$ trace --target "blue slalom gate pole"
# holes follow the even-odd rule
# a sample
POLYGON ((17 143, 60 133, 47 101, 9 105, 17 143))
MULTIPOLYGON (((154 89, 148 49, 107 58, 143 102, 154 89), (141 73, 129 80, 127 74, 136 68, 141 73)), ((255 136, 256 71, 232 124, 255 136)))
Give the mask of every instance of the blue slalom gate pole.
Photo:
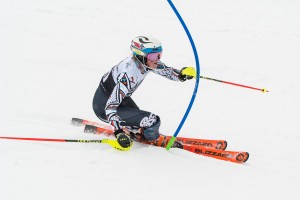
POLYGON ((167 0, 171 7, 175 13, 177 17, 181 23, 188 37, 192 47, 194 54, 196 65, 196 79, 195 86, 192 97, 189 104, 187 109, 176 131, 168 143, 166 147, 167 150, 169 150, 174 142, 182 127, 187 117, 188 116, 194 102, 198 89, 199 82, 200 78, 200 66, 197 51, 194 43, 190 33, 182 18, 174 5, 171 0, 167 0))

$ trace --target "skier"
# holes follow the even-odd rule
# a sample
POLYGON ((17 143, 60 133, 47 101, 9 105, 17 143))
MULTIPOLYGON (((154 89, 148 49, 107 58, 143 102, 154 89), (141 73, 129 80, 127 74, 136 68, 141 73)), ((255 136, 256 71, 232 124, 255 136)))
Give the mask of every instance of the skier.
POLYGON ((94 96, 93 103, 93 108, 95 113, 99 119, 107 123, 110 123, 115 129, 114 133, 118 142, 122 147, 126 148, 132 146, 132 138, 138 138, 148 141, 155 141, 159 136, 159 129, 161 121, 159 116, 147 111, 141 110, 136 104, 131 97, 130 97, 143 81, 147 75, 151 72, 158 74, 174 81, 185 81, 194 77, 192 76, 183 74, 183 70, 188 69, 195 72, 194 68, 190 67, 185 67, 179 70, 167 66, 159 60, 162 58, 162 48, 161 44, 157 39, 143 36, 138 36, 131 41, 131 47, 132 55, 123 60, 118 64, 113 67, 110 71, 104 74, 94 96))

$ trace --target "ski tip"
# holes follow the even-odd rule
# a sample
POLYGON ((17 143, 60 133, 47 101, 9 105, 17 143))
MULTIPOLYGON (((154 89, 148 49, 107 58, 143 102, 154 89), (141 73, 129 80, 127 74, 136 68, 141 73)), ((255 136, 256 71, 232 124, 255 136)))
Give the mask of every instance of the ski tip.
POLYGON ((245 160, 243 161, 246 162, 249 158, 250 154, 247 152, 245 152, 246 156, 245 160))
POLYGON ((83 124, 83 120, 78 118, 72 118, 71 120, 71 124, 77 126, 81 126, 83 124))
POLYGON ((84 132, 87 133, 96 133, 97 131, 97 127, 92 125, 85 125, 84 132))
POLYGON ((242 152, 240 153, 236 156, 236 159, 239 164, 240 163, 245 163, 249 158, 249 153, 247 152, 242 152))
POLYGON ((227 141, 223 140, 220 140, 222 141, 218 141, 215 145, 214 148, 217 150, 225 150, 227 147, 227 141))
POLYGON ((227 141, 223 141, 223 146, 222 150, 225 150, 227 147, 227 141))

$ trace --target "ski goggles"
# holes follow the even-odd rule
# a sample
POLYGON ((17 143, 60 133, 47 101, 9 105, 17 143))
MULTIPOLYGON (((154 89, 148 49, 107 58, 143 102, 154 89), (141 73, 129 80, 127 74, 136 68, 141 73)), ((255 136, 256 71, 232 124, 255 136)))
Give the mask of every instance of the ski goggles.
POLYGON ((161 59, 162 53, 163 52, 157 52, 155 53, 151 53, 147 54, 147 59, 151 61, 156 61, 161 59))

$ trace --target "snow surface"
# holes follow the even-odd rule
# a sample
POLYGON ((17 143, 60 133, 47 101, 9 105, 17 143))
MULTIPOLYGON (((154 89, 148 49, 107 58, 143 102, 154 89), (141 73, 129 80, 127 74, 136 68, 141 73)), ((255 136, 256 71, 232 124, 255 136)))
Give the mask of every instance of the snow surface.
MULTIPOLYGON (((300 45, 300 2, 295 0, 260 0, 244 1, 233 0, 221 1, 194 0, 186 1, 173 0, 173 2, 183 17, 192 35, 198 51, 201 68, 201 75, 267 89, 271 92, 264 94, 258 91, 240 88, 206 80, 200 80, 199 91, 191 112, 179 136, 213 139, 224 139, 228 141, 228 149, 250 152, 250 160, 242 165, 212 159, 176 149, 169 150, 135 143, 130 152, 119 152, 104 144, 56 143, 0 140, 0 200, 48 200, 151 199, 228 199, 232 200, 249 199, 300 199, 300 141, 299 132, 300 112, 299 59, 300 45)), ((83 127, 70 126, 70 118, 77 117, 98 121, 91 107, 93 96, 102 75, 130 53, 129 47, 131 39, 139 35, 150 35, 160 39, 164 46, 163 62, 175 67, 195 66, 194 56, 187 36, 167 1, 112 0, 108 1, 96 0, 0 0, 0 119, 1 123, 0 136, 82 139, 98 139, 100 136, 84 134, 83 127)), ((152 111, 162 118, 161 132, 172 136, 187 109, 194 87, 194 81, 182 83, 170 81, 151 73, 133 97, 142 109, 152 111)))

